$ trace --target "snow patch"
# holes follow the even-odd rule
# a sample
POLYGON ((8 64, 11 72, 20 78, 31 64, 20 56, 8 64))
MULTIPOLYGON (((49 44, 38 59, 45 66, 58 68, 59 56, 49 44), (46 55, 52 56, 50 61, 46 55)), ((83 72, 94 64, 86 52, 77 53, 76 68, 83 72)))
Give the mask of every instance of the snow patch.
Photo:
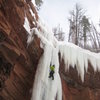
POLYGON ((24 25, 23 25, 27 32, 30 34, 30 27, 29 22, 26 16, 25 17, 24 25))
POLYGON ((31 0, 34 5, 35 7, 36 5, 35 0, 31 0))
POLYGON ((31 16, 32 15, 35 19, 35 15, 31 9, 30 7, 31 16))
POLYGON ((26 30, 28 33, 27 43, 28 45, 33 41, 34 37, 32 32, 31 31, 30 27, 29 22, 26 16, 25 17, 24 25, 23 25, 26 30))
POLYGON ((27 43, 28 45, 32 42, 34 38, 33 33, 28 35, 27 43))

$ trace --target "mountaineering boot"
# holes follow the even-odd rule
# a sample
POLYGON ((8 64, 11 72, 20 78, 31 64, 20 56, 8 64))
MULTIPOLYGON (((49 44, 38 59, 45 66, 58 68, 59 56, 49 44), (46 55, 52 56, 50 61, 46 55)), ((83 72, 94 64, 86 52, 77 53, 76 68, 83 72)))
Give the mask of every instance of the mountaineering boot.
POLYGON ((54 80, 54 76, 52 76, 52 80, 54 80))

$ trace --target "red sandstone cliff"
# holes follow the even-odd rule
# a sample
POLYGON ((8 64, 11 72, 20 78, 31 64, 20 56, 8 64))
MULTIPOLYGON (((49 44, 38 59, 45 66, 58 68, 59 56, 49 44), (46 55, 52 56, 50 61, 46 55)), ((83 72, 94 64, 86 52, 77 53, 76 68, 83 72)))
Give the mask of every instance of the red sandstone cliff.
POLYGON ((35 25, 31 22, 34 21, 35 23, 35 19, 31 14, 29 10, 29 7, 32 8, 32 9, 35 14, 36 20, 38 20, 38 16, 33 4, 32 3, 31 1, 27 0, 27 2, 24 2, 24 0, 0 0, 0 60, 2 64, 2 66, 0 69, 0 100, 30 100, 31 93, 30 90, 32 88, 34 79, 34 76, 38 61, 43 51, 42 50, 39 46, 40 42, 39 38, 35 37, 34 41, 31 43, 29 47, 27 47, 27 35, 28 35, 24 27, 23 27, 25 15, 25 13, 30 23, 31 28, 32 27, 36 27, 36 22, 35 25))
MULTIPOLYGON (((38 20, 38 15, 33 4, 32 4, 31 0, 0 0, 0 60, 1 64, 0 71, 0 100, 30 100, 31 95, 31 91, 34 81, 35 72, 36 70, 39 59, 41 56, 43 52, 43 51, 40 47, 40 40, 36 35, 35 37, 31 44, 27 47, 27 37, 28 35, 24 27, 23 28, 24 21, 25 16, 27 16, 28 20, 30 23, 31 28, 36 27, 37 27, 36 20, 38 20), (30 7, 35 15, 35 19, 33 15, 32 17, 30 10, 29 12, 30 7), (34 20, 34 24, 32 23, 34 20)), ((62 80, 63 96, 63 100, 99 100, 100 96, 100 73, 96 72, 95 74, 94 72, 92 68, 93 67, 89 67, 88 73, 85 74, 85 81, 83 84, 77 74, 77 72, 76 70, 71 68, 67 74, 64 70, 63 66, 64 66, 63 62, 61 62, 61 66, 60 73, 62 80)), ((91 66, 90 63, 89 66, 91 66)))

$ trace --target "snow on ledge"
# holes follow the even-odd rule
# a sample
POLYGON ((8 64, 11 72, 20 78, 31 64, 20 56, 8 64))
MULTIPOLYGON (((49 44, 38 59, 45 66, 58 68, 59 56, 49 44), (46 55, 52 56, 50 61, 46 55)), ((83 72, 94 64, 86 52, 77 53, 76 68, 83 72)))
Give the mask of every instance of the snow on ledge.
POLYGON ((27 43, 28 45, 33 41, 34 37, 32 33, 31 34, 31 30, 30 27, 29 22, 26 16, 25 17, 24 25, 23 25, 26 30, 28 33, 27 43))
POLYGON ((36 5, 35 0, 31 0, 35 7, 36 7, 36 5))
POLYGON ((68 70, 70 65, 72 65, 73 68, 76 64, 76 66, 78 73, 81 77, 82 82, 84 81, 84 77, 85 69, 87 72, 88 66, 88 62, 89 60, 92 65, 94 69, 94 71, 98 71, 96 70, 100 71, 100 54, 99 53, 95 53, 88 51, 90 50, 85 50, 71 43, 60 42, 59 45, 59 51, 61 55, 61 57, 64 61, 66 66, 65 65, 65 70, 68 70))
POLYGON ((27 32, 30 34, 30 29, 29 22, 26 16, 25 17, 24 25, 23 25, 27 32))

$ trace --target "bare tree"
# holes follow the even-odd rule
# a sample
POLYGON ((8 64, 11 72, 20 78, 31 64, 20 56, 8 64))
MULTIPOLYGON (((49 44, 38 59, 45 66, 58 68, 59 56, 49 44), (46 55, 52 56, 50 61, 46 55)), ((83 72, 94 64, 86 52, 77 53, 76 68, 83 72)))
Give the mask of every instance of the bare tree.
POLYGON ((63 41, 64 39, 64 34, 65 34, 59 24, 58 26, 52 29, 54 33, 54 35, 57 39, 59 41, 63 41))
POLYGON ((76 4, 75 7, 75 9, 70 12, 70 16, 69 21, 70 25, 69 38, 68 40, 72 42, 77 45, 79 45, 79 38, 80 34, 81 30, 80 32, 81 27, 80 29, 81 25, 81 21, 83 17, 85 12, 84 11, 82 7, 78 4, 76 4))
POLYGON ((97 30, 93 23, 91 23, 91 36, 93 43, 92 42, 93 51, 97 52, 100 51, 100 34, 97 30))

